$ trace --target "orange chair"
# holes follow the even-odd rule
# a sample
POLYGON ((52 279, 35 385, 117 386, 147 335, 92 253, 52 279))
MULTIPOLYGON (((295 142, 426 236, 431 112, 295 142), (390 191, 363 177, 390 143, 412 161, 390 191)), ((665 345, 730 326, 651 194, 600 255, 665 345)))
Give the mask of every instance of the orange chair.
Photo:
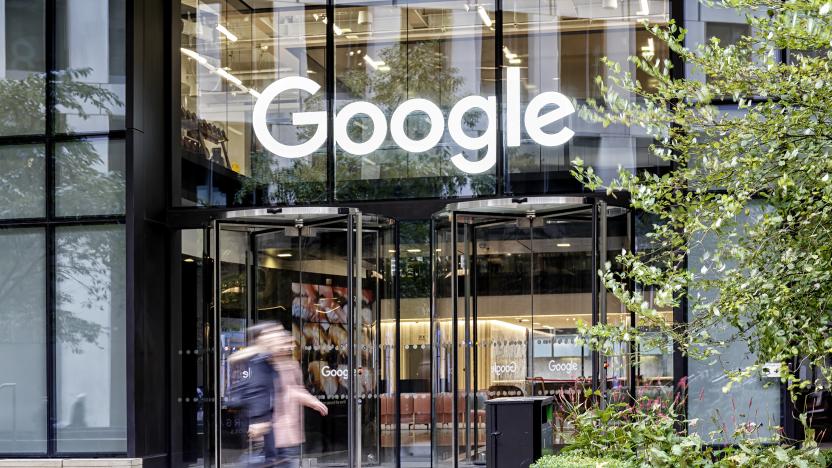
POLYGON ((431 421, 431 399, 429 393, 418 393, 414 395, 414 424, 423 424, 429 428, 431 421))
POLYGON ((395 414, 394 395, 390 394, 382 394, 380 399, 381 407, 381 414, 380 421, 382 426, 388 425, 389 426, 394 424, 395 420, 394 418, 395 414))
POLYGON ((450 393, 441 393, 436 396, 436 408, 437 424, 452 424, 452 402, 450 393))
POLYGON ((408 429, 411 428, 414 423, 414 402, 413 395, 408 393, 403 393, 400 400, 401 422, 402 425, 407 425, 408 429))

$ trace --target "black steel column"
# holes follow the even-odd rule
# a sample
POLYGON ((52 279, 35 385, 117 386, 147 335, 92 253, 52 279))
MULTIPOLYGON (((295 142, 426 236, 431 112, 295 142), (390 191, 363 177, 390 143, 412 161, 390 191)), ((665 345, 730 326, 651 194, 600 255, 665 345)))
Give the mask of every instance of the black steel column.
POLYGON ((505 194, 507 185, 505 179, 508 172, 507 167, 504 131, 503 78, 503 11, 502 0, 495 0, 495 94, 497 103, 496 142, 497 149, 496 156, 497 161, 495 178, 496 184, 495 190, 498 197, 505 194))
POLYGON ((327 0, 326 7, 326 29, 325 65, 326 111, 327 138, 326 149, 326 198, 328 203, 333 203, 335 199, 335 149, 334 126, 335 102, 335 44, 334 35, 335 11, 334 0, 327 0))
MULTIPOLYGON (((598 278, 596 273, 598 269, 598 214, 597 210, 598 206, 597 199, 594 198, 592 204, 592 238, 591 265, 592 265, 591 278, 592 307, 591 316, 592 325, 599 324, 598 296, 599 286, 598 278)), ((599 389, 599 380, 600 364, 599 353, 596 349, 591 351, 592 361, 592 372, 591 385, 593 390, 599 389)))
POLYGON ((452 279, 451 290, 452 310, 451 333, 452 342, 451 345, 451 370, 449 378, 452 394, 452 438, 453 468, 458 468, 458 411, 457 407, 458 403, 458 389, 456 376, 458 364, 458 328, 457 324, 458 316, 458 270, 457 239, 458 235, 457 230, 457 215, 454 211, 452 218, 451 247, 451 267, 452 279))
POLYGON ((400 279, 401 263, 400 248, 401 244, 399 222, 394 223, 394 247, 393 268, 391 272, 393 276, 394 285, 395 329, 394 350, 395 368, 395 397, 394 404, 395 426, 395 466, 400 468, 401 464, 401 367, 401 290, 400 279))

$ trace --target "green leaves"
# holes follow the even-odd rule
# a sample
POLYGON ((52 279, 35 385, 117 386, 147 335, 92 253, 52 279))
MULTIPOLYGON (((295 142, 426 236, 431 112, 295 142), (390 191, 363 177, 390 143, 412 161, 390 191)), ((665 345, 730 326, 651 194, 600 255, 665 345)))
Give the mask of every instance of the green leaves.
MULTIPOLYGON (((757 360, 730 374, 731 383, 758 377, 763 363, 780 361, 782 379, 795 393, 832 377, 832 368, 826 357, 832 350, 829 338, 832 321, 832 162, 832 64, 832 3, 827 0, 722 0, 713 4, 734 9, 747 18, 750 34, 729 45, 713 39, 702 45, 684 45, 685 32, 673 23, 646 27, 685 63, 686 75, 704 78, 669 80, 669 64, 657 63, 654 57, 633 57, 629 61, 657 84, 648 92, 634 78, 629 66, 605 60, 609 76, 597 80, 603 99, 580 108, 580 116, 596 123, 640 127, 655 139, 650 154, 670 167, 660 175, 620 170, 612 180, 604 180, 580 159, 574 159, 572 174, 589 189, 629 193, 631 206, 653 219, 652 231, 644 236, 649 247, 637 252, 625 251, 599 273, 608 291, 638 317, 639 323, 672 338, 688 356, 703 358, 714 356, 732 342, 744 342, 757 360), (677 325, 666 320, 666 312, 680 304, 687 299, 689 323, 677 325), (793 365, 817 367, 823 377, 807 383, 797 378, 793 365), (716 100, 735 100, 736 108, 716 108, 716 100), (782 49, 788 49, 788 60, 780 61, 782 49), (730 336, 712 331, 730 329, 730 336), (652 293, 648 302, 644 290, 652 293)), ((585 342, 602 351, 611 350, 616 342, 641 339, 640 331, 617 325, 581 327, 585 342)))

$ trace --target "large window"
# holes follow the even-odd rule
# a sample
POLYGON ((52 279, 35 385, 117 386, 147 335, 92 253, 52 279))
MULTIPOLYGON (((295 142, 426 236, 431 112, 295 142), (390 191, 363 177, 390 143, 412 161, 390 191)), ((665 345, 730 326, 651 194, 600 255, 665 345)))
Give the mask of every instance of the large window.
POLYGON ((0 172, 0 324, 0 457, 19 455, 55 456, 83 453, 126 453, 126 366, 125 293, 126 252, 124 224, 126 187, 125 123, 125 2, 121 0, 7 0, 0 2, 0 172))
MULTIPOLYGON (((642 21, 663 25, 669 19, 669 2, 658 0, 613 0, 601 2, 514 2, 497 11, 495 3, 458 0, 407 2, 352 0, 273 2, 266 6, 238 0, 182 0, 180 4, 179 68, 180 157, 174 159, 175 203, 184 206, 253 206, 363 200, 492 196, 507 193, 559 193, 581 190, 569 174, 570 162, 580 156, 607 177, 619 168, 657 168, 661 164, 648 152, 650 138, 639 129, 605 128, 579 120, 576 112, 529 134, 523 113, 536 97, 556 91, 579 105, 599 96, 594 77, 608 73, 600 61, 604 56, 626 64, 628 55, 664 58, 669 52, 643 28, 642 21), (541 146, 539 135, 557 133, 566 125, 575 135, 565 144, 541 146), (279 92, 270 84, 292 76, 296 80, 279 92), (516 83, 509 79, 508 68, 519 70, 516 83), (519 109, 509 105, 517 94, 519 109)), ((647 89, 654 85, 632 66, 631 70, 647 89)), ((538 110, 538 115, 557 107, 549 103, 538 110)))

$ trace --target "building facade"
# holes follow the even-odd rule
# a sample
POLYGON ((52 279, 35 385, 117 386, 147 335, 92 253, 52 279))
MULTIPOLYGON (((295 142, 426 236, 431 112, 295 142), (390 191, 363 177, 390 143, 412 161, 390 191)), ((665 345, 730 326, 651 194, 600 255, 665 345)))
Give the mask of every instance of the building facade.
MULTIPOLYGON (((629 66, 628 55, 675 59, 641 25, 677 22, 689 29, 689 42, 719 36, 725 43, 747 32, 744 19, 690 0, 511 1, 433 0, 416 1, 108 0, 4 0, 0 2, 0 104, 6 109, 0 122, 0 246, 0 377, 0 458, 134 458, 149 466, 214 466, 239 464, 249 448, 243 418, 226 404, 227 391, 242 372, 227 357, 248 344, 245 329, 258 322, 278 322, 294 333, 305 387, 330 409, 325 417, 306 411, 303 466, 467 466, 485 460, 484 402, 500 396, 543 395, 577 399, 583 388, 598 388, 612 399, 637 395, 669 402, 682 384, 687 390, 686 410, 703 435, 743 411, 763 424, 790 427, 792 417, 780 386, 754 380, 723 395, 722 370, 748 358, 740 345, 725 351, 720 365, 689 362, 668 342, 646 350, 623 342, 606 358, 576 343, 578 321, 639 324, 600 285, 593 272, 622 249, 651 249, 646 235, 654 221, 627 208, 626 200, 586 191, 570 176, 570 162, 579 157, 606 178, 622 168, 660 172, 668 168, 648 151, 651 139, 640 129, 597 125, 580 118, 575 108, 600 96, 594 79, 607 74, 602 57, 629 66)), ((667 321, 686 321, 686 309, 662 311, 667 321)), ((647 89, 653 85, 633 67, 647 89)))

